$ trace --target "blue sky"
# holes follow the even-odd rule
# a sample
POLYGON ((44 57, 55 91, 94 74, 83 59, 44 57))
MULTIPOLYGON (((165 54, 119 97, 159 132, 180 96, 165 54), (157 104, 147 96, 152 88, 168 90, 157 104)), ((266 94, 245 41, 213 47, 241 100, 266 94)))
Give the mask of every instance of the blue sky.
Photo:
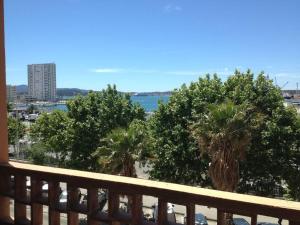
POLYGON ((300 82, 300 1, 296 0, 188 0, 25 0, 5 0, 6 50, 7 84, 27 84, 27 64, 50 62, 55 62, 57 66, 57 87, 72 87, 99 90, 105 87, 108 83, 116 84, 120 91, 165 91, 180 87, 181 83, 188 83, 207 73, 217 73, 224 80, 236 69, 245 70, 250 67, 255 73, 264 70, 272 79, 276 77, 279 87, 288 82, 285 88, 296 88, 296 82, 300 82))

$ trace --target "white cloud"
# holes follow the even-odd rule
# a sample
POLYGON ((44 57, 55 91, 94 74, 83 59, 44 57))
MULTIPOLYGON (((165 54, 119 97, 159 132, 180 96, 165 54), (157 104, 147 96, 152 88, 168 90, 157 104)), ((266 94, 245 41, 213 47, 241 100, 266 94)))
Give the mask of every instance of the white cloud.
POLYGON ((208 73, 213 74, 215 73, 219 75, 227 75, 234 74, 232 73, 234 72, 227 68, 216 70, 203 70, 205 71, 197 70, 167 70, 147 69, 126 68, 96 68, 98 69, 93 69, 89 72, 107 74, 111 73, 118 74, 126 73, 127 74, 129 73, 134 74, 132 73, 139 74, 151 74, 172 75, 193 76, 197 75, 200 76, 208 73))
POLYGON ((137 69, 127 68, 129 69, 123 68, 98 68, 96 69, 91 69, 90 72, 97 73, 120 73, 133 73, 150 74, 154 74, 156 73, 168 75, 199 75, 200 73, 200 71, 182 70, 166 71, 162 70, 150 69, 137 69))
POLYGON ((182 11, 182 7, 178 5, 171 4, 167 4, 166 6, 165 4, 164 11, 168 13, 173 12, 177 12, 182 11))
POLYGON ((226 67, 227 68, 225 68, 222 70, 216 71, 212 73, 215 73, 219 75, 226 75, 224 76, 232 75, 234 72, 230 70, 226 67))
POLYGON ((92 69, 91 72, 96 73, 119 73, 123 71, 122 69, 116 68, 99 68, 95 69, 92 69))

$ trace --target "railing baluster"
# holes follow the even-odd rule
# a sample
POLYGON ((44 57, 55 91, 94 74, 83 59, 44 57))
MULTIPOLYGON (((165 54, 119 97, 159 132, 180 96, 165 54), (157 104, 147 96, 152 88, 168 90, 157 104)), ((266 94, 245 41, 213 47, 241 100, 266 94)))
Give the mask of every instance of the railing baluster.
POLYGON ((56 207, 59 201, 60 190, 59 183, 50 181, 49 183, 48 181, 48 194, 49 212, 49 225, 60 225, 60 214, 56 209, 56 207))
POLYGON ((253 215, 252 217, 251 215, 251 225, 257 225, 257 215, 253 215))
POLYGON ((31 177, 31 219, 32 225, 39 225, 43 224, 43 206, 40 204, 36 203, 36 202, 41 195, 42 187, 42 182, 41 180, 37 180, 35 177, 31 177))
MULTIPOLYGON (((9 198, 1 196, 0 197, 0 220, 3 221, 11 221, 10 215, 9 198)), ((0 193, 3 194, 8 194, 10 190, 10 185, 11 181, 10 179, 10 175, 4 171, 1 170, 0 173, 0 193)))
POLYGON ((224 211, 223 211, 219 209, 217 209, 217 225, 226 225, 224 223, 225 219, 225 215, 224 211))
POLYGON ((120 202, 119 195, 116 193, 109 190, 108 199, 108 215, 111 220, 112 220, 111 224, 114 225, 118 225, 121 223, 119 222, 114 220, 114 214, 116 214, 119 210, 119 206, 120 202))
POLYGON ((68 195, 67 205, 67 209, 68 225, 74 225, 79 223, 79 220, 78 213, 71 211, 78 202, 78 198, 79 190, 78 188, 73 186, 73 185, 68 183, 67 185, 68 195))
POLYGON ((158 200, 158 204, 157 221, 158 219, 157 224, 160 225, 166 225, 168 223, 167 214, 167 202, 164 200, 159 198, 158 200))
POLYGON ((289 220, 289 225, 300 225, 300 217, 298 221, 289 220))
POLYGON ((87 206, 88 212, 87 219, 88 225, 96 225, 97 223, 96 221, 92 219, 93 214, 94 214, 99 206, 98 199, 98 189, 94 188, 90 189, 88 189, 87 198, 87 206))
POLYGON ((186 204, 187 214, 186 221, 186 225, 195 225, 195 205, 193 204, 188 204, 187 206, 186 204))
POLYGON ((19 202, 18 201, 24 200, 26 197, 26 177, 22 175, 18 174, 16 174, 14 180, 15 178, 15 202, 14 211, 15 223, 22 223, 26 222, 27 218, 26 217, 26 205, 19 202))
POLYGON ((143 218, 142 203, 143 205, 142 200, 143 199, 142 195, 133 195, 132 202, 132 211, 131 209, 132 217, 132 224, 134 225, 138 225, 142 224, 143 218))

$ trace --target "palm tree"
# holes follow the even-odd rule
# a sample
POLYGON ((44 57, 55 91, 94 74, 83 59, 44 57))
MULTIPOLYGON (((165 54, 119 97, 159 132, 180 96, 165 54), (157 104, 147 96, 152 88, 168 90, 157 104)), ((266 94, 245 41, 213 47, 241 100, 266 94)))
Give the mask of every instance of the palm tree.
POLYGON ((114 130, 104 138, 101 142, 102 146, 97 149, 94 156, 98 157, 99 167, 99 171, 114 174, 118 174, 129 177, 136 177, 135 162, 145 163, 146 157, 148 153, 147 142, 148 144, 146 127, 144 122, 138 120, 134 120, 127 129, 125 128, 118 128, 114 130))
MULTIPOLYGON (((109 134, 101 141, 103 145, 96 150, 94 156, 98 157, 99 167, 100 165, 99 171, 114 174, 118 174, 129 177, 137 177, 135 166, 135 162, 144 163, 149 155, 149 145, 147 131, 146 126, 144 122, 139 120, 134 120, 127 129, 125 128, 118 128, 114 130, 109 134)), ((127 208, 127 212, 130 213, 132 208, 133 201, 132 196, 127 196, 128 201, 127 208)))
POLYGON ((214 104, 209 106, 207 113, 200 118, 199 122, 193 126, 193 135, 198 141, 200 150, 209 154, 211 161, 209 168, 209 173, 214 187, 219 190, 232 192, 236 190, 239 180, 239 161, 243 159, 247 148, 250 143, 249 121, 249 117, 247 114, 249 107, 246 105, 236 105, 230 101, 219 105, 214 104))
MULTIPOLYGON (((214 104, 209 106, 207 111, 192 128, 192 134, 198 141, 200 150, 204 153, 208 153, 211 159, 209 167, 209 175, 215 188, 222 191, 229 191, 231 192, 236 191, 239 181, 239 161, 243 159, 247 148, 249 146, 250 142, 249 119, 248 112, 250 108, 246 105, 236 105, 231 102, 226 102, 220 105, 214 104)), ((232 219, 232 214, 226 214, 226 224, 230 224, 232 219)))

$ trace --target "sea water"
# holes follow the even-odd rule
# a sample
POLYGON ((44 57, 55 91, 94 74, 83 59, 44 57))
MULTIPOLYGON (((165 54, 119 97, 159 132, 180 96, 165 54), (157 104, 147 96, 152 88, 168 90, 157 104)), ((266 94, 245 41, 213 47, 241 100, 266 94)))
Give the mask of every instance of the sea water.
MULTIPOLYGON (((131 99, 133 103, 138 103, 144 108, 146 112, 152 112, 158 109, 159 102, 163 103, 164 104, 168 102, 170 96, 168 95, 147 95, 143 96, 137 95, 135 96, 131 96, 131 99)), ((48 105, 39 106, 39 107, 42 111, 46 111, 50 112, 54 110, 60 110, 67 111, 67 108, 65 104, 59 104, 55 105, 48 105)))

